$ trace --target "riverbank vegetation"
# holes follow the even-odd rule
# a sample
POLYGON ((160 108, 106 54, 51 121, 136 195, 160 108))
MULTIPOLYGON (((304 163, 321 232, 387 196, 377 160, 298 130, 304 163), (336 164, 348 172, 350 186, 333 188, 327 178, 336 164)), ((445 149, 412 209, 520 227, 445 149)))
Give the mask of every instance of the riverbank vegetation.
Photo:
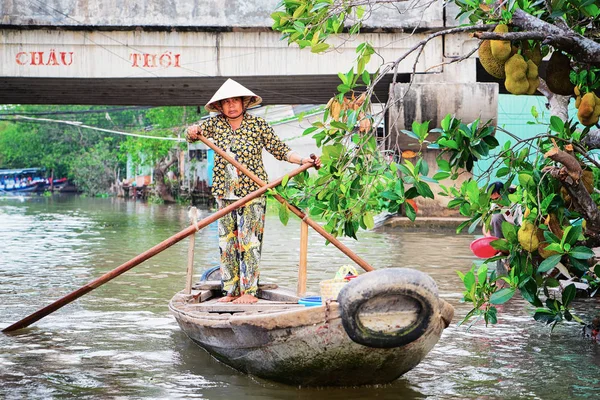
MULTIPOLYGON (((382 58, 367 41, 356 46, 356 62, 348 71, 339 73, 338 93, 330 102, 324 117, 303 133, 312 136, 323 151, 323 167, 314 179, 297 180, 282 192, 327 221, 326 228, 334 234, 355 237, 357 229, 373 227, 373 215, 385 210, 396 212, 403 204, 410 219, 415 217, 414 208, 406 201, 417 197, 434 198, 431 184, 450 179, 454 184, 440 184, 440 194, 451 198, 448 205, 470 219, 458 228, 472 232, 489 223, 492 215, 489 183, 499 180, 514 186, 515 192, 510 194, 506 185, 499 204, 503 207, 517 205, 524 210, 524 220, 520 227, 503 222, 504 238, 493 243, 500 255, 487 260, 489 264, 500 259, 511 267, 507 276, 488 274, 486 265, 461 275, 465 288, 464 299, 474 304, 466 318, 479 317, 490 323, 496 323, 497 305, 506 302, 518 292, 536 307, 534 319, 550 324, 578 318, 569 310, 576 291, 572 283, 557 297, 550 292, 559 285, 558 276, 586 283, 588 294, 595 295, 600 284, 600 269, 594 249, 600 246, 600 165, 597 154, 600 144, 598 121, 600 114, 600 10, 596 1, 588 0, 531 1, 527 0, 493 1, 452 0, 444 3, 457 9, 460 26, 432 33, 394 60, 383 59, 375 71, 365 68, 374 57, 382 58), (517 132, 506 132, 513 138, 500 148, 495 136, 496 127, 489 121, 464 121, 450 114, 436 128, 425 121, 415 121, 403 132, 416 140, 418 150, 382 149, 378 144, 375 130, 391 105, 389 101, 380 112, 372 109, 374 87, 387 73, 396 76, 398 64, 409 62, 414 73, 419 58, 435 37, 466 34, 480 39, 479 57, 484 68, 499 79, 510 93, 524 95, 538 93, 546 97, 551 118, 547 121, 540 118, 538 110, 532 110, 532 121, 539 127, 539 134, 532 138, 520 138, 517 132), (422 153, 429 148, 440 150, 436 173, 432 175, 422 153), (480 176, 462 177, 472 172, 475 162, 490 157, 494 158, 490 169, 480 176), (546 75, 541 77, 538 69, 543 57, 550 58, 546 75), (569 100, 574 100, 578 115, 568 115, 569 100)), ((437 2, 405 2, 385 0, 283 0, 272 15, 274 29, 279 30, 288 42, 316 53, 335 50, 336 43, 343 43, 361 31, 363 22, 377 8, 386 7, 392 12, 423 12, 437 2)), ((474 55, 474 51, 446 62, 459 62, 474 55)))
POLYGON ((116 194, 123 179, 128 158, 133 167, 149 166, 153 169, 154 181, 154 197, 160 201, 173 202, 177 194, 167 176, 169 170, 179 171, 177 163, 179 150, 185 147, 175 139, 181 137, 187 125, 196 121, 201 117, 196 107, 121 107, 14 105, 5 107, 0 113, 0 165, 4 168, 19 168, 38 167, 45 168, 48 174, 57 177, 67 177, 84 193, 92 196, 116 194), (136 137, 135 134, 157 138, 136 137))

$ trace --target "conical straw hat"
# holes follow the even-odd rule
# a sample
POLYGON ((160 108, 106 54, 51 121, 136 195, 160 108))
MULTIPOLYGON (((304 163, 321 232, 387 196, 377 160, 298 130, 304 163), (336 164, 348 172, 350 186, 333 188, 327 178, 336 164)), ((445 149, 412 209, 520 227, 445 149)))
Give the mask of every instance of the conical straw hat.
POLYGON ((232 79, 228 79, 217 91, 205 106, 205 109, 210 112, 222 112, 219 108, 215 107, 215 103, 228 98, 237 97, 242 97, 244 102, 245 108, 249 108, 257 105, 262 102, 262 98, 232 79))

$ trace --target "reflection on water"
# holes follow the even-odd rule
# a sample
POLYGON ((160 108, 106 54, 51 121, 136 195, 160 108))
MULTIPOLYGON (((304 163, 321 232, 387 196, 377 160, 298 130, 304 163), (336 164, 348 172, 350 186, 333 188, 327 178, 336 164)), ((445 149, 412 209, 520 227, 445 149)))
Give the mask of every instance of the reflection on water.
MULTIPOLYGON (((446 232, 408 232, 398 229, 363 233, 358 241, 343 241, 376 268, 413 267, 432 275, 442 296, 456 307, 456 319, 430 354, 418 367, 390 385, 361 388, 302 389, 268 382, 243 375, 211 358, 182 333, 166 307, 171 296, 184 287, 188 241, 182 242, 24 330, 12 335, 0 335, 0 396, 8 399, 77 397, 84 398, 179 398, 342 399, 353 398, 410 399, 433 398, 526 398, 555 399, 600 397, 600 364, 599 345, 578 337, 579 327, 574 324, 559 326, 553 334, 530 318, 532 310, 522 299, 515 299, 501 309, 499 325, 488 329, 476 323, 469 331, 455 324, 470 309, 460 301, 462 287, 455 270, 466 271, 474 260, 467 246, 474 237, 446 232)), ((91 199, 75 197, 0 197, 0 328, 5 327, 123 263, 187 226, 186 207, 151 205, 114 199, 91 199)), ((276 216, 268 216, 261 279, 294 288, 296 284, 300 233, 298 220, 282 226, 276 216)), ((332 277, 340 266, 351 261, 311 230, 309 241, 309 290, 318 291, 318 281, 332 277)), ((218 264, 217 227, 213 224, 198 233, 195 250, 198 277, 204 269, 218 264)), ((576 303, 576 311, 584 317, 597 311, 597 300, 576 303)))

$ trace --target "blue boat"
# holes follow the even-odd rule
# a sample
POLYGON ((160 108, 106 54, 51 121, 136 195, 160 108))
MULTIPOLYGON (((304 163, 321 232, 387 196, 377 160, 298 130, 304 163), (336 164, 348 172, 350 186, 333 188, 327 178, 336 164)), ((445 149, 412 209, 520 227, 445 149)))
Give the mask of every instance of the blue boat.
POLYGON ((47 184, 48 180, 43 177, 44 169, 40 168, 26 168, 24 169, 0 169, 0 192, 9 192, 11 193, 16 192, 20 193, 25 192, 33 192, 39 190, 47 184))

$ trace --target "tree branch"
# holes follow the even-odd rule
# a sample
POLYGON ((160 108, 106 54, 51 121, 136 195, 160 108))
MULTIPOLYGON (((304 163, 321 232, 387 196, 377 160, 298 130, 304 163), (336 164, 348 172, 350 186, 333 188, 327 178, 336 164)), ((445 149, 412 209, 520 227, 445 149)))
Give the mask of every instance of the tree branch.
POLYGON ((521 9, 518 9, 513 13, 512 24, 523 30, 531 33, 536 32, 541 32, 547 35, 545 42, 572 55, 578 61, 595 65, 600 67, 600 43, 595 42, 580 35, 569 29, 562 29, 555 25, 550 24, 535 17, 527 13, 521 9))
POLYGON ((600 211, 585 187, 581 178, 582 170, 581 166, 576 158, 567 152, 554 148, 545 154, 545 156, 563 165, 563 169, 553 166, 544 167, 543 172, 548 172, 554 177, 559 180, 561 184, 567 191, 576 210, 582 214, 587 222, 587 233, 596 236, 600 233, 600 211))

